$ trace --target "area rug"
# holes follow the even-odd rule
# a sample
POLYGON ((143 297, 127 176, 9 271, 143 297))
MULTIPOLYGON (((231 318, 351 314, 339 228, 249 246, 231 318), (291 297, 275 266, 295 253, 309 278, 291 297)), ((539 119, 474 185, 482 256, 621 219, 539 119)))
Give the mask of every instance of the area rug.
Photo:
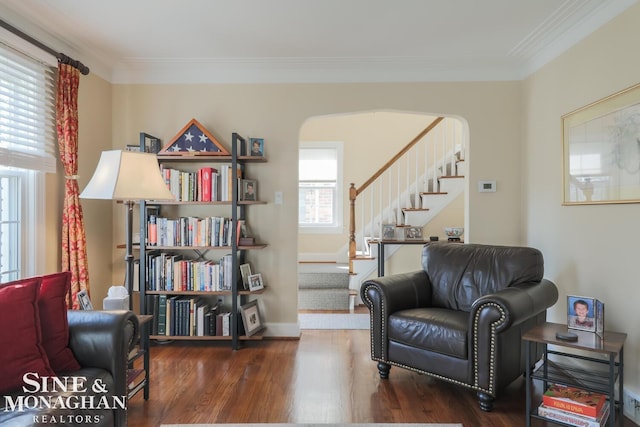
POLYGON ((370 325, 369 313, 299 313, 299 317, 300 329, 304 330, 315 329, 361 329, 368 330, 370 325))
POLYGON ((463 427, 462 424, 451 423, 447 424, 439 423, 359 423, 354 424, 346 423, 319 423, 293 424, 271 423, 243 424, 162 424, 161 427, 463 427))

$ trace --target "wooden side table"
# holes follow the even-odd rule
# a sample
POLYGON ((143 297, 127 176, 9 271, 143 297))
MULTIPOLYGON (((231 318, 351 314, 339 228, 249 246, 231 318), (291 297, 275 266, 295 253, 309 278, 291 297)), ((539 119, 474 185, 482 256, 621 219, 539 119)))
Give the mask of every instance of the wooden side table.
POLYGON ((129 356, 129 363, 127 375, 128 395, 129 399, 142 389, 144 389, 144 399, 148 401, 149 395, 149 364, 150 360, 149 349, 150 323, 153 318, 153 315, 136 315, 139 325, 139 344, 138 351, 129 356), (142 356, 143 364, 142 369, 134 367, 134 362, 142 356))
POLYGON ((569 330, 579 336, 576 342, 567 341, 556 338, 556 332, 567 333, 567 324, 545 323, 533 328, 523 334, 522 338, 525 342, 526 360, 526 366, 531 367, 531 343, 538 343, 544 345, 543 364, 532 373, 530 369, 526 369, 526 426, 529 427, 532 417, 550 422, 555 422, 537 414, 537 406, 532 407, 532 383, 534 379, 541 380, 546 391, 548 383, 557 383, 607 395, 610 406, 608 425, 615 426, 616 415, 619 418, 619 426, 623 427, 623 407, 624 403, 623 394, 623 357, 624 343, 628 334, 619 332, 605 331, 603 338, 594 333, 576 330, 569 330), (547 349, 549 345, 578 350, 596 355, 603 355, 607 358, 599 358, 561 351, 547 349), (615 384, 617 378, 620 399, 615 401, 615 384), (581 360, 582 366, 575 365, 577 360, 581 360), (616 405, 619 410, 616 414, 616 405))

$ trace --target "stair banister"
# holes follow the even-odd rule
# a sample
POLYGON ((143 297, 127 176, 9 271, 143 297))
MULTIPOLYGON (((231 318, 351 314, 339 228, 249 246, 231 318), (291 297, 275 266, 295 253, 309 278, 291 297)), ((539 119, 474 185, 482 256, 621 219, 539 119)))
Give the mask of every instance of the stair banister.
MULTIPOLYGON (((445 117, 437 117, 424 129, 403 148, 368 179, 360 187, 356 188, 354 183, 350 183, 349 194, 350 205, 349 226, 349 257, 350 263, 356 256, 356 241, 355 204, 357 196, 370 186, 375 181, 399 159, 405 154, 425 136, 435 128, 445 117)), ((350 270, 352 269, 350 264, 350 270)))

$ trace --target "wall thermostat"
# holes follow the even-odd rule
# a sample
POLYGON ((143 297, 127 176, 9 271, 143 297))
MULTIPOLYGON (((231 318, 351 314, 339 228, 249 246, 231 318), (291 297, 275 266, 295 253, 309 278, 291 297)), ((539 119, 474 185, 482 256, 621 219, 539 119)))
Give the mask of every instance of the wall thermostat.
POLYGON ((479 181, 478 184, 478 191, 481 192, 496 192, 496 181, 494 180, 492 181, 479 181))

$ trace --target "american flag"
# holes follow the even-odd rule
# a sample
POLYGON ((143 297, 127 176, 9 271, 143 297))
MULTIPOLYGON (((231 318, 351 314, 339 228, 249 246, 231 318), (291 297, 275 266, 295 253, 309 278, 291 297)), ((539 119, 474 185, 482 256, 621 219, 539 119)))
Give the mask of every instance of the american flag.
POLYGON ((195 153, 202 152, 222 154, 229 154, 224 148, 200 123, 194 119, 186 125, 168 146, 162 150, 168 154, 192 152, 195 153))

